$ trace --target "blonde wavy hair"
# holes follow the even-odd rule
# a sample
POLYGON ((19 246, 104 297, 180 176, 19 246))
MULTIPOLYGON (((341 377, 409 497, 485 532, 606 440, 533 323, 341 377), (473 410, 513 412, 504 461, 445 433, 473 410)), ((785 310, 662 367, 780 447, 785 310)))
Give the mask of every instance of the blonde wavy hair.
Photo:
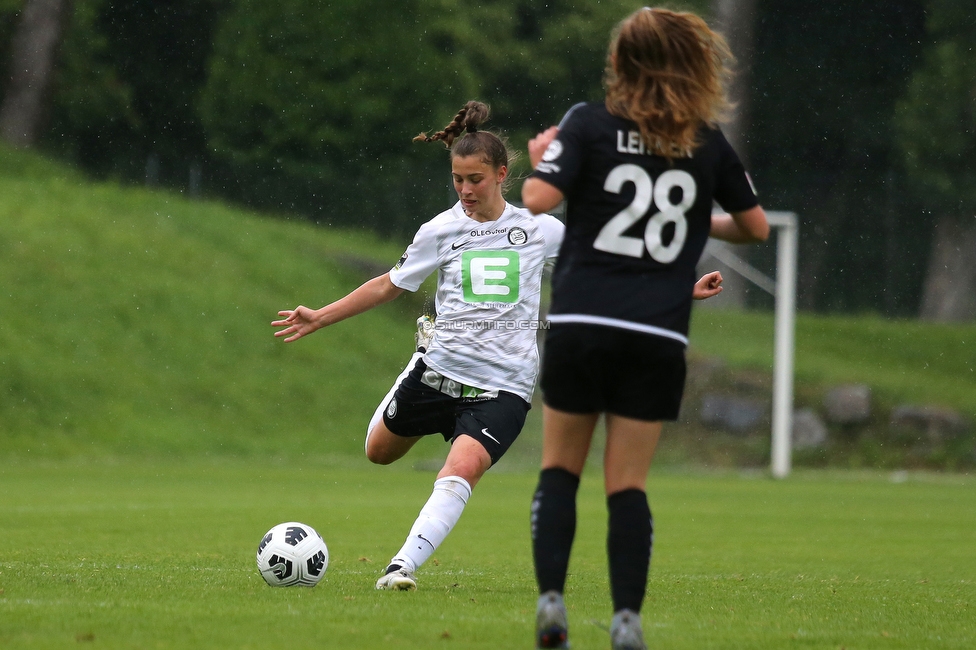
POLYGON ((710 29, 703 19, 692 13, 643 8, 624 19, 616 28, 609 48, 605 80, 607 109, 611 114, 634 121, 639 127, 645 146, 655 153, 671 158, 687 156, 699 144, 696 135, 702 125, 715 126, 726 119, 730 106, 724 86, 731 76, 732 55, 724 38, 710 29))

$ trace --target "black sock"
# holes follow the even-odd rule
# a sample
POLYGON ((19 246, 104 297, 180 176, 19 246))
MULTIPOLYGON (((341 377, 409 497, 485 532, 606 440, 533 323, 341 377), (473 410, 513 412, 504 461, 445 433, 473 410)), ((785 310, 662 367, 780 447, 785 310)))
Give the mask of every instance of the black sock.
POLYGON ((559 468, 541 470, 538 486, 533 498, 531 514, 531 526, 533 546, 533 555, 539 592, 543 593, 550 590, 564 591, 570 553, 576 529, 576 495, 580 480, 576 475, 559 468))
POLYGON ((610 495, 607 499, 609 517, 607 547, 609 562, 611 593, 615 612, 625 608, 640 612, 646 589, 653 539, 653 521, 645 492, 637 489, 629 489, 610 495))

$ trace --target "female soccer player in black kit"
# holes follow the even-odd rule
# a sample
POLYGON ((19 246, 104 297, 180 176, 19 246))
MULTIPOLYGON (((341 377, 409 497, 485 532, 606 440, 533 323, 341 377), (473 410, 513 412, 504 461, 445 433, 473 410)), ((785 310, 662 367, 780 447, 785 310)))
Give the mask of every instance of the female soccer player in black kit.
POLYGON ((540 595, 537 611, 537 647, 568 647, 568 625, 562 596, 576 523, 576 493, 597 420, 605 413, 604 475, 609 521, 607 547, 614 614, 610 630, 613 649, 645 649, 640 616, 649 569, 653 524, 645 492, 647 476, 664 420, 677 419, 685 380, 685 355, 696 265, 709 236, 737 243, 765 241, 770 229, 741 162, 717 126, 728 105, 723 87, 730 55, 725 40, 696 15, 644 7, 621 22, 609 47, 605 102, 572 106, 559 125, 541 133, 528 145, 534 172, 523 185, 523 202, 534 214, 549 211, 565 199, 567 229, 556 266, 541 380, 544 404, 544 438, 540 478, 532 506, 533 552, 540 595), (712 216, 713 200, 730 214, 712 216))

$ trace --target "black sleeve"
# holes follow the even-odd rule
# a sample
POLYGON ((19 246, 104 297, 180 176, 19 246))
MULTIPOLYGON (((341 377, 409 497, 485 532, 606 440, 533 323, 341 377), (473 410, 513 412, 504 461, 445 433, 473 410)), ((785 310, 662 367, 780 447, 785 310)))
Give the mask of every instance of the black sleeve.
POLYGON ((530 176, 544 180, 558 189, 565 195, 572 186, 579 173, 583 156, 584 140, 586 121, 583 115, 585 104, 577 104, 570 109, 560 122, 558 135, 547 149, 542 159, 530 176))
POLYGON ((717 135, 719 150, 718 165, 714 198, 722 208, 728 212, 740 212, 755 207, 759 202, 750 180, 738 156, 723 134, 718 130, 717 135))

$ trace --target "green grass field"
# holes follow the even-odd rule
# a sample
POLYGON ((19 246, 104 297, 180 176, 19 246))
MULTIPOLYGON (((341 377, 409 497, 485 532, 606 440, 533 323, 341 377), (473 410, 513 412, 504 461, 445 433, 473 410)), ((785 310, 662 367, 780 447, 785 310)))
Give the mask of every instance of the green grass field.
MULTIPOLYGON (((0 647, 6 648, 532 648, 534 588, 528 533, 528 505, 535 477, 529 472, 497 472, 481 483, 458 527, 420 574, 420 589, 414 593, 375 592, 372 583, 405 534, 429 490, 434 474, 405 467, 373 468, 364 461, 345 465, 307 463, 294 466, 252 461, 3 463, 0 467, 0 524, 4 545, 0 560, 0 647), (256 569, 253 554, 262 534, 275 523, 300 520, 317 527, 329 543, 331 562, 324 581, 314 589, 266 587, 256 569)), ((653 471, 649 490, 656 527, 654 559, 644 612, 646 637, 651 648, 976 648, 976 484, 971 477, 910 474, 803 472, 778 483, 757 474, 698 474, 653 471)), ((609 602, 604 553, 605 512, 598 474, 585 475, 580 495, 580 521, 567 593, 574 649, 608 648, 609 602)))

